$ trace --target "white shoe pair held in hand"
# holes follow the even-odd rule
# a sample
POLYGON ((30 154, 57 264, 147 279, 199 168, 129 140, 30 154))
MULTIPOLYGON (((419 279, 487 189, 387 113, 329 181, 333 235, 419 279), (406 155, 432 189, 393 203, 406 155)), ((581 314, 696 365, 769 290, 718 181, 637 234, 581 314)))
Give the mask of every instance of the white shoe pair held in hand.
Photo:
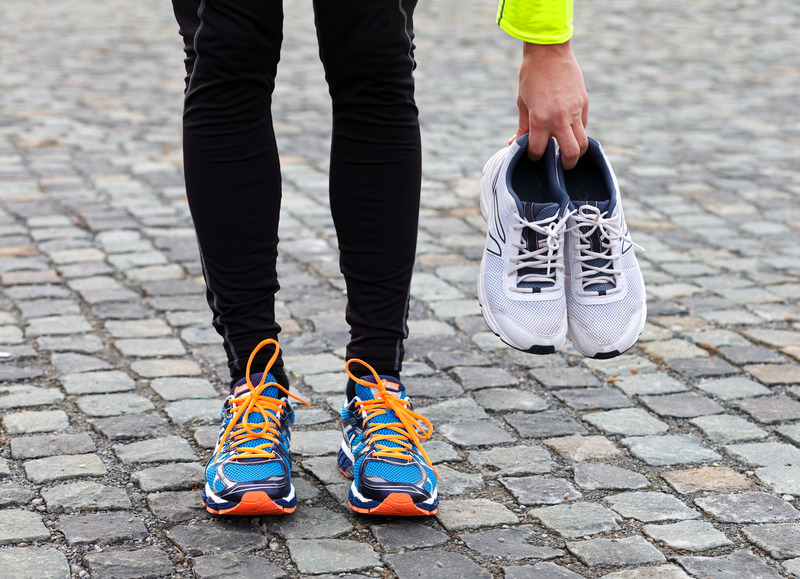
POLYGON ((555 140, 551 140, 542 159, 533 163, 526 155, 528 137, 524 135, 492 157, 484 167, 480 195, 481 209, 488 228, 478 283, 478 294, 484 318, 491 330, 512 347, 531 353, 546 354, 560 350, 568 337, 579 352, 591 358, 613 358, 631 348, 644 328, 646 316, 646 297, 644 284, 624 217, 618 184, 610 165, 599 143, 590 137, 588 150, 574 169, 564 172, 555 140))

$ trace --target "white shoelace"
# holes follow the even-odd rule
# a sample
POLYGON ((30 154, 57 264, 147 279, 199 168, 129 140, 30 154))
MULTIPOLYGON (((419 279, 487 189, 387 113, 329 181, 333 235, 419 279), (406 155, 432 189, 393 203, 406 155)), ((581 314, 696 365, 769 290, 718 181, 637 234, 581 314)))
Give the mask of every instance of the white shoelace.
MULTIPOLYGON (((521 242, 511 244, 519 250, 519 254, 512 256, 508 259, 513 265, 510 275, 524 269, 546 270, 542 273, 527 273, 519 277, 518 283, 539 283, 554 284, 557 271, 564 268, 563 262, 558 262, 557 257, 561 248, 560 236, 566 231, 567 215, 557 214, 549 218, 535 222, 529 222, 515 213, 514 217, 520 222, 512 225, 513 230, 530 229, 529 235, 538 234, 544 237, 538 241, 538 248, 532 251, 528 251, 527 245, 521 242)), ((519 287, 515 285, 509 289, 521 293, 531 293, 531 288, 519 287)), ((542 287, 540 291, 547 291, 553 287, 542 287)))
POLYGON ((584 292, 587 286, 609 283, 617 287, 617 280, 622 271, 612 267, 614 261, 619 259, 622 254, 622 244, 617 242, 625 241, 641 249, 641 247, 633 242, 629 235, 623 232, 619 222, 607 216, 607 212, 602 212, 596 207, 589 205, 582 205, 574 215, 575 223, 567 232, 575 231, 579 240, 576 248, 579 252, 577 259, 581 263, 582 271, 574 276, 581 281, 581 287, 584 292), (591 236, 598 230, 599 238, 604 251, 598 252, 592 250, 591 236), (599 259, 604 265, 595 265, 588 262, 599 259))

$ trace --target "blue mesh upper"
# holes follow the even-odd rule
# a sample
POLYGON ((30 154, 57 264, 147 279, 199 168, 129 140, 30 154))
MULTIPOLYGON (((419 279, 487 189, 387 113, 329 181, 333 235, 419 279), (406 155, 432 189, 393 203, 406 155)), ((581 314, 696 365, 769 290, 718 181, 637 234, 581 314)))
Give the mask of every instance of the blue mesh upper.
POLYGON ((277 459, 266 463, 262 462, 257 464, 249 463, 244 464, 232 462, 227 464, 223 467, 224 472, 227 477, 236 482, 242 482, 265 479, 271 476, 276 476, 284 474, 283 462, 277 459))
POLYGON ((381 477, 389 481, 412 484, 421 482, 421 474, 419 469, 415 466, 394 465, 382 461, 374 460, 369 460, 364 471, 364 475, 381 477))

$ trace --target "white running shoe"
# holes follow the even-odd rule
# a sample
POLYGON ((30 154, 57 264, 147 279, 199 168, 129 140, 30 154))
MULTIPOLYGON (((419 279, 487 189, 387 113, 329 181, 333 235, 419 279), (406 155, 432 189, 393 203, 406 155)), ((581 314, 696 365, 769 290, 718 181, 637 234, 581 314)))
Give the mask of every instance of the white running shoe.
POLYGON ((596 140, 590 138, 588 150, 574 169, 562 172, 567 192, 572 204, 566 238, 565 259, 566 294, 569 330, 568 335, 575 348, 585 356, 603 359, 615 357, 629 349, 635 344, 644 327, 646 318, 646 294, 643 279, 633 249, 633 244, 624 217, 621 198, 616 178, 601 146, 596 140))
POLYGON ((525 134, 509 147, 496 153, 484 167, 481 185, 481 209, 488 226, 485 251, 482 258, 478 283, 478 295, 483 315, 490 329, 510 346, 529 353, 548 354, 559 350, 566 340, 567 328, 563 254, 569 200, 559 179, 554 140, 550 141, 544 156, 539 162, 531 162, 526 155, 528 138, 525 134))

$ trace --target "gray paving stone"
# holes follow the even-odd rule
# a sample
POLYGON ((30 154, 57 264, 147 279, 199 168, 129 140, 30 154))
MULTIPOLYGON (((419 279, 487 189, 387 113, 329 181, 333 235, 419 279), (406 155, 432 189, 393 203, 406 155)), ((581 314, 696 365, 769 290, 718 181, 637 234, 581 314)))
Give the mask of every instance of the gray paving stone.
POLYGON ((201 378, 162 378, 153 380, 149 386, 162 398, 167 401, 173 401, 186 399, 205 398, 218 398, 220 395, 209 381, 201 378))
POLYGON ((177 525, 167 532, 167 536, 185 555, 193 557, 231 552, 243 553, 263 549, 267 546, 267 538, 260 533, 258 526, 248 526, 235 521, 230 522, 222 519, 214 519, 202 523, 186 525, 177 525))
POLYGON ((194 519, 207 519, 213 517, 202 505, 201 490, 193 491, 171 491, 152 493, 146 496, 148 507, 155 516, 168 523, 188 522, 194 519))
POLYGON ((578 435, 584 435, 588 432, 577 420, 561 412, 547 411, 533 414, 519 412, 506 415, 505 419, 519 434, 523 438, 544 438, 557 436, 578 435))
POLYGON ((186 440, 178 436, 163 437, 125 444, 114 445, 113 449, 119 460, 124 464, 135 464, 170 461, 174 462, 187 461, 198 461, 199 457, 195 454, 186 440))
POLYGON ((638 536, 632 536, 627 538, 617 539, 593 539, 575 542, 567 542, 567 549, 585 564, 590 567, 601 565, 617 566, 664 562, 666 560, 663 554, 643 538, 638 536))
POLYGON ((561 456, 566 459, 573 461, 581 461, 595 459, 604 459, 611 458, 621 453, 621 452, 613 443, 603 436, 572 436, 548 439, 544 443, 561 456))
POLYGON ((445 579, 467 578, 474 579, 488 579, 493 576, 486 570, 481 568, 464 555, 442 551, 437 552, 413 551, 412 552, 389 555, 385 559, 397 575, 398 579, 406 579, 432 573, 436 576, 445 579))
POLYGON ((82 481, 60 485, 50 488, 41 489, 41 494, 47 506, 47 512, 57 514, 79 512, 91 510, 122 510, 131 508, 131 501, 123 488, 108 486, 89 481, 82 481))
POLYGON ((194 429, 193 438, 198 446, 205 449, 212 449, 215 447, 220 431, 219 426, 202 426, 194 429))
POLYGON ((0 550, 0 566, 4 571, 5 576, 9 579, 70 579, 70 568, 68 560, 63 553, 58 550, 47 547, 12 547, 7 549, 0 550))
POLYGON ((287 573, 274 564, 263 558, 253 555, 246 555, 234 553, 224 553, 217 555, 205 555, 194 558, 192 567, 196 579, 284 579, 290 576, 287 573))
POLYGON ((482 487, 484 483, 483 477, 479 474, 465 473, 449 467, 445 465, 441 465, 436 467, 439 475, 438 493, 443 496, 453 496, 463 494, 470 490, 482 487))
POLYGON ((51 432, 65 430, 69 425, 69 420, 67 414, 62 410, 52 410, 48 411, 31 411, 15 413, 6 413, 2 418, 3 427, 6 432, 10 434, 15 434, 45 432, 51 432))
MULTIPOLYGON (((112 440, 135 438, 156 437, 165 435, 169 433, 169 422, 158 414, 150 414, 143 414, 94 419, 89 421, 97 432, 112 440)), ((218 428, 215 428, 215 441, 218 428)))
POLYGON ((644 533, 651 538, 664 544, 673 549, 698 552, 720 547, 730 546, 734 544, 722 532, 715 529, 710 522, 685 520, 677 523, 664 525, 645 525, 643 529, 644 533))
POLYGON ((94 395, 84 396, 77 399, 76 403, 81 411, 88 416, 93 417, 103 417, 143 413, 154 409, 153 405, 149 399, 135 394, 104 394, 100 395, 94 395))
POLYGON ((783 524, 751 525, 744 528, 743 531, 748 540, 757 547, 769 553, 775 559, 782 560, 800 557, 800 524, 783 523, 783 524))
POLYGON ((0 385, 0 410, 51 405, 62 400, 64 396, 57 388, 45 388, 23 385, 0 385))
POLYGON ((554 392, 554 395, 568 406, 576 410, 590 410, 623 408, 635 405, 631 400, 616 390, 609 388, 583 388, 581 389, 565 389, 554 392))
POLYGON ((173 359, 166 359, 161 359, 139 360, 131 364, 131 370, 144 378, 154 378, 184 376, 196 376, 201 374, 201 369, 197 363, 191 360, 173 359))
POLYGON ((294 431, 292 434, 292 452, 302 456, 320 456, 337 452, 342 443, 342 434, 340 430, 324 430, 320 431, 294 431))
POLYGON ((39 541, 46 541, 50 539, 50 531, 45 527, 39 514, 23 510, 2 510, 0 513, 0 545, 39 541))
POLYGON ((440 546, 450 540, 449 536, 444 533, 429 526, 411 521, 398 520, 385 523, 372 525, 370 529, 383 549, 390 551, 396 551, 404 549, 415 549, 440 546))
POLYGON ((132 473, 131 478, 144 492, 151 492, 173 490, 182 490, 188 488, 195 488, 205 480, 205 470, 200 464, 182 463, 177 463, 148 468, 132 473))
POLYGON ((738 416, 723 414, 725 415, 703 416, 692 419, 690 422, 702 430, 704 434, 716 442, 727 443, 736 441, 759 440, 767 437, 769 433, 746 420, 738 416))
POLYGON ((103 351, 105 347, 102 341, 97 336, 91 335, 77 335, 79 336, 59 337, 40 337, 35 340, 40 350, 45 351, 53 351, 57 352, 70 351, 88 353, 95 353, 103 351))
POLYGON ((17 506, 29 503, 34 497, 36 493, 31 487, 20 484, 2 484, 0 487, 0 507, 17 506))
POLYGON ((56 370, 61 373, 74 373, 108 369, 112 367, 110 363, 97 357, 76 353, 53 353, 51 356, 51 363, 56 370))
POLYGON ((766 385, 787 384, 796 384, 800 375, 800 365, 794 364, 757 364, 744 366, 744 370, 752 375, 758 380, 766 385))
POLYGON ((546 562, 541 562, 533 565, 514 567, 503 567, 506 579, 581 579, 582 576, 554 563, 546 562))
POLYGON ((500 368, 481 368, 477 370, 473 367, 456 367, 451 370, 458 378, 461 384, 465 390, 470 391, 486 388, 511 386, 515 386, 519 384, 519 378, 500 368))
POLYGON ((622 444, 628 448, 632 455, 648 464, 660 466, 711 462, 722 459, 720 455, 714 451, 703 446, 699 438, 687 435, 632 437, 623 439, 622 444))
POLYGON ((526 542, 534 537, 534 532, 531 528, 519 527, 513 528, 495 529, 481 532, 462 534, 460 537, 470 549, 484 556, 495 557, 500 557, 511 560, 517 560, 527 558, 533 558, 544 560, 560 557, 565 554, 563 550, 547 546, 537 546, 526 542))
POLYGON ((148 537, 148 533, 143 523, 135 514, 119 512, 117 513, 99 513, 83 515, 69 515, 60 519, 56 526, 64 535, 67 543, 71 545, 80 544, 111 544, 131 540, 141 540, 148 537))
POLYGON ((783 421, 800 419, 800 402, 797 401, 784 395, 768 396, 732 402, 730 405, 747 413, 755 420, 760 423, 767 424, 772 424, 783 421))
POLYGON ((466 420, 466 421, 444 424, 438 427, 439 432, 450 441, 458 446, 476 446, 491 445, 507 443, 516 441, 516 439, 505 431, 486 420, 466 420))
POLYGON ((152 318, 141 320, 107 321, 104 325, 113 338, 149 338, 167 336, 171 334, 172 330, 165 321, 157 318, 152 318))
POLYGON ((541 447, 520 445, 511 447, 499 447, 484 451, 474 451, 469 453, 468 458, 470 463, 480 468, 485 476, 500 475, 542 474, 550 472, 553 466, 553 462, 548 452, 541 447))
MULTIPOLYGON (((421 397, 434 398, 434 399, 454 397, 463 394, 464 390, 460 384, 453 380, 445 376, 421 376, 419 377, 414 377, 412 382, 407 385, 408 391, 414 398, 421 397)), ((342 392, 341 377, 339 374, 339 387, 335 392, 342 392)))
POLYGON ((800 449, 792 445, 781 443, 767 442, 765 443, 750 443, 724 446, 723 450, 734 457, 750 465, 757 466, 800 466, 800 449))
POLYGON ((341 514, 323 507, 312 507, 306 506, 285 517, 274 517, 265 520, 267 530, 280 536, 285 539, 310 539, 335 538, 353 530, 352 524, 341 514))
POLYGON ((27 320, 27 326, 25 332, 26 338, 33 338, 41 336, 71 335, 73 334, 90 333, 92 328, 88 321, 81 315, 65 315, 61 316, 50 316, 39 318, 31 318, 27 320))
POLYGON ((501 503, 491 501, 487 499, 450 499, 441 503, 437 518, 447 531, 456 531, 473 529, 488 526, 507 524, 515 524, 519 522, 518 517, 501 503))
POLYGON ((768 348, 755 346, 725 346, 718 349, 720 353, 731 362, 738 365, 752 363, 764 363, 783 362, 784 358, 775 351, 768 348))
POLYGON ((613 382, 614 386, 620 389, 628 396, 639 395, 652 395, 669 394, 686 391, 690 388, 681 382, 664 373, 646 373, 632 375, 622 376, 617 380, 613 382))
POLYGON ((583 496, 576 490, 568 480, 546 476, 530 476, 528 477, 505 477, 500 479, 501 483, 506 487, 521 505, 551 505, 579 499, 583 496))
POLYGON ((690 378, 731 375, 740 373, 740 370, 726 361, 716 357, 710 357, 706 358, 680 358, 667 360, 666 364, 674 370, 684 376, 690 378))
POLYGON ((788 439, 796 445, 800 446, 800 424, 793 424, 778 428, 777 430, 780 434, 788 439))
POLYGON ((192 399, 190 400, 181 400, 169 403, 164 409, 172 422, 179 425, 190 423, 216 423, 220 421, 223 403, 223 399, 192 399))
POLYGON ((596 503, 581 502, 577 503, 538 508, 529 511, 529 515, 538 519, 547 527, 557 532, 564 537, 569 538, 580 537, 620 529, 617 523, 622 520, 616 513, 596 503))
POLYGON ((676 557, 676 561, 689 573, 696 577, 708 577, 712 579, 737 579, 743 577, 748 577, 762 579, 779 579, 781 576, 758 557, 749 551, 740 550, 727 555, 715 557, 684 556, 676 557))
POLYGON ((130 339, 119 339, 114 342, 114 345, 125 358, 130 357, 147 358, 159 356, 181 356, 187 353, 181 341, 177 339, 167 338, 150 338, 140 339, 132 338, 130 339))
POLYGON ((534 378, 544 386, 549 389, 584 387, 595 387, 600 386, 599 380, 589 371, 581 368, 573 367, 563 367, 561 368, 538 368, 531 371, 534 378))
POLYGON ((601 579, 690 579, 686 573, 678 567, 674 565, 662 565, 653 567, 651 566, 634 569, 615 572, 603 575, 601 579))
POLYGON ((698 518, 700 513, 688 507, 677 498, 669 494, 649 491, 651 492, 628 492, 615 495, 605 498, 610 507, 624 517, 631 518, 644 522, 651 522, 671 520, 682 520, 698 518))
POLYGON ((135 389, 135 381, 122 371, 108 371, 106 372, 88 372, 76 374, 67 374, 60 377, 59 379, 66 392, 71 395, 86 394, 103 394, 129 391, 135 389))
POLYGON ((30 460, 22 463, 27 477, 32 483, 39 484, 82 476, 104 476, 107 472, 107 468, 101 459, 95 454, 85 454, 81 455, 55 456, 30 460))
POLYGON ((574 475, 575 483, 583 489, 589 490, 612 489, 642 489, 650 486, 648 479, 640 474, 617 466, 599 463, 582 463, 574 466, 574 475))
POLYGON ((754 492, 746 492, 738 494, 713 495, 695 499, 695 503, 709 515, 722 522, 739 523, 762 523, 791 521, 800 518, 800 513, 793 506, 782 499, 766 493, 754 492))
POLYGON ((692 393, 680 393, 660 396, 642 396, 640 399, 644 405, 657 414, 661 416, 684 418, 690 418, 698 416, 717 414, 724 410, 721 406, 712 400, 703 396, 692 393))
POLYGON ((352 541, 337 539, 316 539, 312 540, 294 539, 287 541, 287 546, 293 560, 301 573, 338 573, 363 569, 380 565, 380 558, 373 550, 371 545, 352 541))
POLYGON ((89 453, 96 451, 96 446, 88 434, 83 433, 77 434, 46 434, 14 438, 10 442, 11 457, 18 460, 59 455, 69 455, 89 453))
POLYGON ((769 466, 756 469, 755 473, 758 479, 772 491, 781 494, 800 495, 800 466, 769 466))
POLYGON ((86 553, 85 560, 90 574, 94 577, 102 577, 110 579, 156 579, 173 573, 174 566, 165 552, 156 547, 145 547, 134 550, 123 550, 119 549, 107 550, 97 553, 86 553))
POLYGON ((669 426, 651 415, 645 410, 637 408, 622 409, 585 414, 582 419, 600 430, 609 434, 619 434, 629 436, 639 436, 660 434, 669 431, 669 426))
POLYGON ((782 567, 784 571, 788 573, 792 576, 800 576, 800 558, 796 558, 789 561, 783 562, 782 567))
POLYGON ((501 412, 506 411, 539 412, 547 409, 549 405, 546 400, 529 391, 512 388, 492 388, 478 391, 472 394, 479 405, 488 410, 501 412))
POLYGON ((434 423, 473 420, 481 420, 488 419, 489 415, 471 398, 456 398, 437 403, 421 408, 415 409, 434 423))

